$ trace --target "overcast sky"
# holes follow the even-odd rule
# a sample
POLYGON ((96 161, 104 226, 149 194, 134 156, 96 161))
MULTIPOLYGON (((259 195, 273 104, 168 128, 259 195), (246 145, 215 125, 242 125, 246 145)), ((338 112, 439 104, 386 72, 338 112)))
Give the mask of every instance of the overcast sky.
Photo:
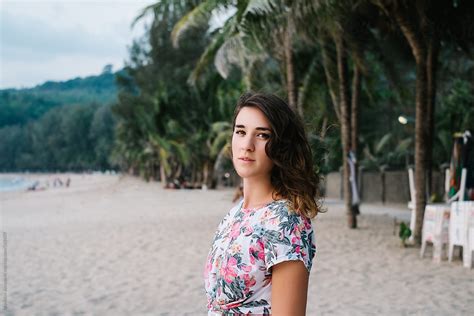
POLYGON ((141 36, 144 32, 144 23, 137 24, 132 31, 131 23, 144 7, 157 1, 155 0, 0 0, 0 89, 11 88, 32 87, 48 80, 61 81, 100 73, 106 64, 113 64, 115 70, 122 68, 124 63, 128 58, 127 46, 131 44, 133 39, 141 36))

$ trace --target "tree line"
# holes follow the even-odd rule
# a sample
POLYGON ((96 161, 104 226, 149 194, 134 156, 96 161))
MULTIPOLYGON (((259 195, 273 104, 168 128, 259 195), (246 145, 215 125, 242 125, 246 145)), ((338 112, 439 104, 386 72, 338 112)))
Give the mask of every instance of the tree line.
POLYGON ((4 172, 27 171, 47 171, 51 172, 65 171, 103 170, 117 167, 113 160, 113 150, 115 122, 111 109, 111 104, 116 102, 117 91, 115 81, 115 75, 107 65, 101 75, 74 79, 63 82, 55 82, 49 81, 35 87, 27 89, 8 89, 0 90, 0 171, 4 172))
POLYGON ((360 165, 369 168, 405 168, 414 163, 417 193, 416 204, 419 219, 415 236, 420 237, 422 216, 426 199, 426 183, 430 183, 431 171, 450 159, 453 132, 473 127, 473 63, 472 54, 474 9, 472 1, 374 0, 253 1, 249 0, 167 1, 163 0, 145 8, 138 19, 151 13, 153 19, 146 37, 134 42, 125 76, 119 79, 119 101, 114 109, 118 117, 117 140, 123 167, 149 178, 168 179, 184 175, 212 183, 212 172, 225 153, 230 135, 229 119, 237 96, 245 90, 267 91, 276 93, 288 100, 289 104, 305 121, 317 161, 315 168, 322 173, 343 167, 344 189, 349 226, 356 227, 356 216, 351 210, 351 196, 347 158, 350 151, 356 154, 360 165), (413 124, 401 125, 396 119, 405 116, 413 124), (217 16, 226 16, 225 21, 217 26, 215 21, 217 16))
MULTIPOLYGON (((424 206, 427 202, 425 192, 430 191, 431 171, 450 161, 453 132, 474 128, 474 63, 472 54, 474 15, 474 2, 465 0, 337 0, 288 1, 282 0, 186 0, 180 1, 162 0, 145 8, 137 20, 150 15, 152 19, 145 35, 132 43, 126 67, 116 75, 117 101, 107 110, 92 106, 87 110, 80 106, 39 117, 45 124, 60 115, 65 135, 71 134, 89 137, 89 151, 99 156, 80 155, 74 151, 45 158, 42 165, 67 167, 66 161, 59 163, 63 157, 75 162, 70 168, 98 168, 107 156, 107 164, 149 179, 160 179, 164 184, 178 178, 215 187, 217 171, 229 169, 228 151, 232 128, 230 121, 235 103, 239 95, 246 90, 273 92, 286 99, 292 108, 304 119, 315 158, 315 169, 322 174, 342 168, 344 175, 344 191, 349 227, 357 227, 356 218, 351 209, 351 196, 347 158, 349 151, 355 153, 359 166, 368 169, 401 169, 415 165, 417 225, 415 237, 420 238, 424 206), (110 128, 107 140, 97 141, 100 134, 92 131, 110 128), (99 124, 99 110, 114 123, 99 124), (401 115, 408 124, 403 125, 397 120, 401 115), (75 116, 74 124, 66 118, 75 116)), ((59 152, 65 141, 45 137, 34 147, 59 152)), ((37 135, 50 135, 31 123, 31 127, 21 127, 26 139, 34 140, 37 135)), ((0 130, 0 136, 21 134, 16 127, 9 125, 0 130)), ((78 140, 77 151, 87 151, 78 140)), ((68 140, 77 139, 70 135, 68 140)))

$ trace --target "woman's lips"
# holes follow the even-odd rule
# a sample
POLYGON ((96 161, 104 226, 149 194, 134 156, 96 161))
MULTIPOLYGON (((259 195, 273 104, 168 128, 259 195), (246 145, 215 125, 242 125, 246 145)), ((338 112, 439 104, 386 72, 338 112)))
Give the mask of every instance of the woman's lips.
POLYGON ((242 157, 238 159, 244 162, 251 163, 249 162, 254 162, 255 160, 249 158, 243 157, 242 157))

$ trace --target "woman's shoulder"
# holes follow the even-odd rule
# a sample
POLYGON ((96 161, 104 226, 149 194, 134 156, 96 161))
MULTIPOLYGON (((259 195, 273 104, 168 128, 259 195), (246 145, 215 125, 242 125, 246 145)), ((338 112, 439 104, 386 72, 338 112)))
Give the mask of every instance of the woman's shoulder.
POLYGON ((240 209, 243 202, 243 200, 240 200, 238 203, 234 204, 224 217, 221 222, 221 224, 234 217, 236 214, 240 209))
POLYGON ((274 201, 268 205, 268 209, 272 212, 268 214, 270 216, 283 218, 288 217, 306 219, 306 217, 298 213, 293 207, 290 201, 286 199, 282 199, 274 201))
POLYGON ((269 227, 279 226, 284 223, 295 225, 301 224, 302 227, 307 227, 309 230, 311 227, 311 220, 295 211, 289 201, 285 199, 281 199, 270 203, 262 214, 260 219, 263 225, 269 227))

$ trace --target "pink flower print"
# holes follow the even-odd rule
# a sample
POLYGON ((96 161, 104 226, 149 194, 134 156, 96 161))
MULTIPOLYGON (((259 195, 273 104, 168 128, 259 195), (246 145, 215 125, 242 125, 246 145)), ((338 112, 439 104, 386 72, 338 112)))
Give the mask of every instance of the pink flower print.
POLYGON ((237 262, 237 261, 234 257, 230 257, 225 265, 221 268, 220 273, 224 278, 227 283, 231 283, 235 278, 237 275, 237 274, 234 268, 236 268, 237 262))
POLYGON ((247 208, 242 208, 242 212, 244 215, 246 217, 253 213, 253 209, 247 208))
POLYGON ((250 263, 253 265, 255 265, 255 259, 256 255, 253 253, 255 253, 255 249, 252 247, 250 247, 249 250, 250 255, 249 260, 250 258, 250 263))
POLYGON ((272 215, 272 211, 267 208, 265 211, 266 212, 263 212, 260 218, 262 220, 264 220, 268 218, 272 215))
POLYGON ((293 237, 292 238, 291 243, 294 244, 298 244, 301 239, 299 236, 295 236, 293 237))
POLYGON ((250 274, 244 274, 244 276, 243 276, 246 289, 248 290, 256 284, 256 281, 254 277, 249 275, 250 274))
POLYGON ((252 269, 252 267, 247 265, 246 265, 242 267, 242 270, 245 272, 249 273, 252 269))
POLYGON ((301 248, 299 245, 295 247, 295 252, 299 254, 301 253, 301 248))
POLYGON ((231 249, 230 247, 230 251, 233 255, 234 254, 241 252, 242 246, 239 244, 232 244, 231 249))
POLYGON ((224 306, 222 306, 222 309, 226 310, 236 308, 241 306, 243 304, 239 301, 237 302, 235 302, 227 304, 224 306))
POLYGON ((215 260, 214 264, 216 268, 220 266, 221 264, 221 258, 219 257, 215 260))
POLYGON ((251 226, 249 222, 246 222, 244 228, 244 235, 247 236, 251 235, 254 231, 252 226, 251 226))
POLYGON ((291 233, 293 233, 299 237, 300 235, 300 226, 299 228, 298 224, 294 224, 292 229, 291 233))
POLYGON ((304 221, 305 229, 309 229, 307 230, 311 229, 311 221, 309 219, 305 218, 304 221))
POLYGON ((250 259, 251 264, 254 265, 255 263, 255 259, 260 260, 264 260, 264 245, 262 241, 258 240, 255 246, 251 246, 249 247, 250 259))
POLYGON ((270 219, 269 222, 272 226, 276 226, 280 224, 279 218, 278 217, 274 217, 270 219))
POLYGON ((235 222, 231 228, 230 237, 235 239, 236 238, 240 235, 240 227, 241 223, 239 222, 235 222))
POLYGON ((210 271, 212 270, 212 261, 210 260, 206 263, 204 271, 204 277, 207 279, 208 276, 210 271))

